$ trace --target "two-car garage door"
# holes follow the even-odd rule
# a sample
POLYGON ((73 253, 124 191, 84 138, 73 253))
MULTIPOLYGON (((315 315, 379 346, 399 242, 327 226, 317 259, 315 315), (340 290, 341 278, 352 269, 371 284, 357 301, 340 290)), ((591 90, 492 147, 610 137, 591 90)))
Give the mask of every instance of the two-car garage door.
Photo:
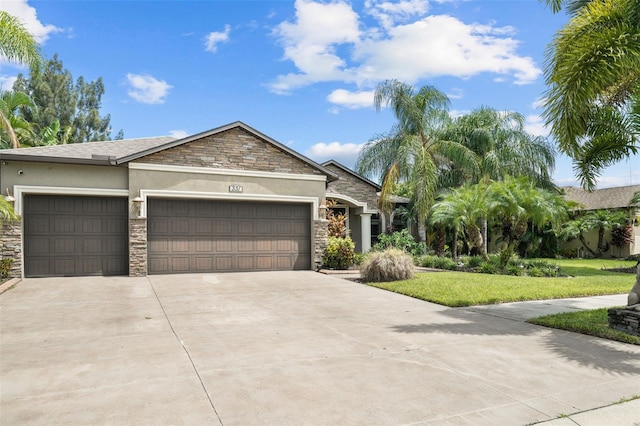
POLYGON ((148 258, 150 274, 197 272, 214 272, 272 270, 302 270, 311 268, 310 208, 309 204, 295 204, 209 200, 163 199, 149 199, 147 208, 148 224, 148 258))
MULTIPOLYGON (((300 270, 311 269, 310 205, 304 204, 173 199, 149 199, 147 208, 148 258, 148 273, 153 274, 173 273, 277 270, 300 270)), ((128 243, 128 202, 127 198, 50 195, 26 195, 24 199, 24 264, 26 277, 102 275, 128 275, 129 256, 128 243)))

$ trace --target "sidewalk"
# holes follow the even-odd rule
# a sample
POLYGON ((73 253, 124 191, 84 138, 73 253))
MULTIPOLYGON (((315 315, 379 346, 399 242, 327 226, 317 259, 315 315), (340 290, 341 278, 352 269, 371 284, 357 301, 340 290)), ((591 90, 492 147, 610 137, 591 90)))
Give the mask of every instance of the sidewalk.
POLYGON ((630 401, 580 413, 539 423, 536 425, 553 426, 604 426, 608 425, 625 426, 640 426, 640 399, 630 401))

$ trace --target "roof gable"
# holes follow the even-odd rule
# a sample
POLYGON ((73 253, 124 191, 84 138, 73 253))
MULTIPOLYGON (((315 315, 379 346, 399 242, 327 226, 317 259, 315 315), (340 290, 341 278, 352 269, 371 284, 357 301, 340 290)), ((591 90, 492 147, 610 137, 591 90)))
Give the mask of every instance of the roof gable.
POLYGON ((381 186, 366 178, 347 167, 343 165, 335 160, 330 160, 322 164, 325 167, 330 169, 333 167, 346 173, 356 178, 373 187, 378 191, 381 191, 381 186))

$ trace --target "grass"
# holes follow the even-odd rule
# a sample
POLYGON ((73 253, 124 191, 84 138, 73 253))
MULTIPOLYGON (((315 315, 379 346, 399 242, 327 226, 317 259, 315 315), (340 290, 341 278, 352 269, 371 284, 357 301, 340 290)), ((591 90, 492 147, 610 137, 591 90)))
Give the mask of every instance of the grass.
POLYGON ((539 325, 590 335, 637 345, 640 345, 640 337, 631 335, 608 327, 608 316, 606 308, 599 309, 576 312, 569 312, 545 316, 528 320, 528 322, 539 325))
POLYGON ((572 277, 549 278, 527 277, 458 272, 419 273, 413 279, 386 283, 370 283, 370 285, 424 300, 448 306, 455 307, 522 301, 628 293, 633 285, 636 276, 630 274, 602 271, 601 268, 630 267, 635 265, 635 261, 607 260, 598 259, 586 260, 581 259, 555 260, 544 259, 559 264, 563 272, 572 277))

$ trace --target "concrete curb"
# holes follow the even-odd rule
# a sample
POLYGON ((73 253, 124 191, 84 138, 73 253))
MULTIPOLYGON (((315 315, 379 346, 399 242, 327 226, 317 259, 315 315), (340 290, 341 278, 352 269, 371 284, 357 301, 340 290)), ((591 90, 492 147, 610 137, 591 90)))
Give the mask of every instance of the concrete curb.
POLYGON ((0 294, 4 294, 3 293, 11 288, 21 282, 21 278, 13 278, 8 281, 0 285, 0 294))

